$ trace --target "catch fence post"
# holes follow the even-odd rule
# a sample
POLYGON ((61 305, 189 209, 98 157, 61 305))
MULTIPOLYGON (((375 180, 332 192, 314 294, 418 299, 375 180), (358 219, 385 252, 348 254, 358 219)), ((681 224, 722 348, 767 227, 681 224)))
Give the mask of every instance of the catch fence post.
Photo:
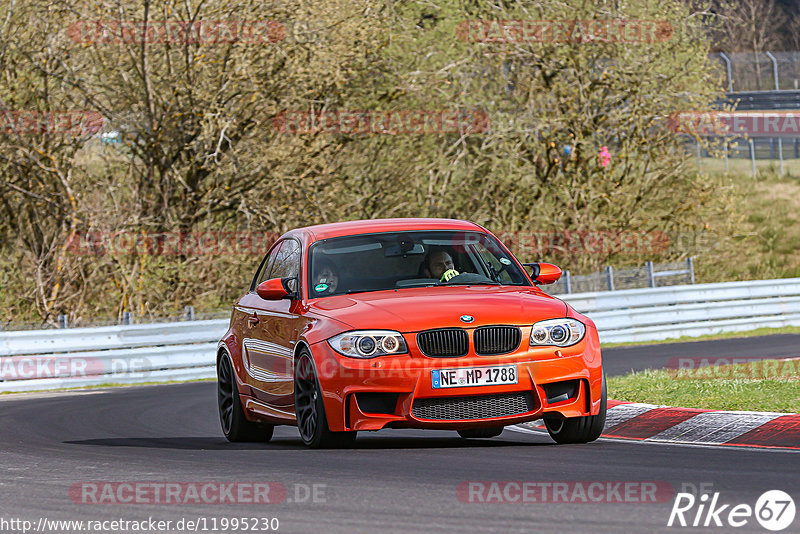
POLYGON ((646 270, 648 283, 648 287, 655 288, 655 282, 654 269, 652 261, 646 261, 646 270))
POLYGON ((606 266, 605 270, 607 282, 607 287, 609 291, 613 291, 614 289, 613 271, 613 267, 611 266, 606 266))
POLYGON ((728 143, 727 138, 724 142, 724 153, 725 171, 727 172, 729 171, 728 152, 728 143))

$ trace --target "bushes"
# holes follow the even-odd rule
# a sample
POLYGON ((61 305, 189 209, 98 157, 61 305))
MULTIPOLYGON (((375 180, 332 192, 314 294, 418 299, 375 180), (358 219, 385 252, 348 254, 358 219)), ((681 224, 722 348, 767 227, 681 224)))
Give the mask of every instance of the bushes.
MULTIPOLYGON (((704 30, 684 5, 642 0, 625 4, 570 1, 507 2, 491 7, 482 2, 442 3, 331 0, 259 5, 234 0, 205 2, 195 15, 183 1, 126 2, 121 12, 115 0, 43 0, 24 3, 0 2, 2 17, 12 28, 3 34, 0 90, 10 109, 93 109, 107 118, 106 128, 123 132, 121 145, 101 145, 93 134, 6 135, 0 147, 0 246, 11 263, 0 301, 7 303, 0 320, 51 320, 59 313, 82 316, 118 314, 127 309, 141 315, 171 312, 185 305, 222 306, 241 292, 265 250, 236 256, 126 254, 77 257, 64 245, 75 232, 201 232, 225 229, 264 234, 315 223, 357 218, 434 216, 472 219, 499 232, 543 232, 668 233, 697 228, 726 204, 718 184, 693 173, 676 138, 663 128, 663 119, 675 110, 705 108, 716 98, 717 75, 708 61, 704 30), (279 21, 293 31, 274 43, 79 42, 65 30, 76 20, 97 20, 100 12, 103 20, 251 20, 279 21), (272 121, 284 110, 480 111, 489 117, 488 131, 415 134, 281 133, 272 121), (466 20, 524 20, 633 19, 669 21, 674 31, 669 38, 647 43, 473 42, 457 32, 466 20), (598 157, 604 145, 611 155, 606 167, 598 157)), ((632 258, 612 249, 590 254, 577 250, 546 250, 524 260, 547 258, 575 271, 592 270, 607 262, 661 260, 687 251, 661 250, 632 258)))

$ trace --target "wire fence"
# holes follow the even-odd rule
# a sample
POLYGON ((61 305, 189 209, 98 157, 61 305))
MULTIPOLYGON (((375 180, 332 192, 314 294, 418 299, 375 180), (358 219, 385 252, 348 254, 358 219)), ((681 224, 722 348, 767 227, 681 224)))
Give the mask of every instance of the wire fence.
POLYGON ((795 51, 781 52, 767 52, 719 53, 712 54, 712 58, 719 62, 720 66, 726 74, 726 91, 731 92, 779 90, 800 90, 800 52, 795 51))
POLYGON ((653 287, 691 284, 695 283, 693 260, 690 256, 686 261, 658 263, 647 262, 644 266, 626 269, 618 269, 608 266, 602 271, 586 275, 572 275, 566 270, 557 283, 543 288, 550 294, 559 295, 575 293, 594 292, 653 287))

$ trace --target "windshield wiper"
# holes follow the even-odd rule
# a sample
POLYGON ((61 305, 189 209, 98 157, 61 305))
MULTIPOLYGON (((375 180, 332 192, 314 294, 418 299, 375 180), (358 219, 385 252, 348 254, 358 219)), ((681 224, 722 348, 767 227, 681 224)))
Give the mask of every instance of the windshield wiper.
POLYGON ((440 283, 436 285, 446 286, 447 285, 454 286, 463 285, 461 286, 484 285, 501 285, 499 286, 505 285, 501 282, 497 281, 475 281, 471 282, 451 283, 440 283))
POLYGON ((346 294, 351 294, 364 292, 379 291, 382 289, 351 289, 346 292, 346 294))

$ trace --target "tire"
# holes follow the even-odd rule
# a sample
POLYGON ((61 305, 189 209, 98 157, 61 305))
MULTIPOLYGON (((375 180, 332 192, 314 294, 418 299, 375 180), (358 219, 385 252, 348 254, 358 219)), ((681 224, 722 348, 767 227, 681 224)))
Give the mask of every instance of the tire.
POLYGON ((457 431, 460 436, 465 439, 482 438, 490 438, 498 436, 502 433, 504 428, 502 425, 498 427, 479 428, 463 429, 457 431))
POLYGON ((329 429, 325 412, 322 393, 311 355, 306 349, 302 349, 296 360, 294 384, 295 400, 295 411, 299 433, 304 444, 311 448, 344 448, 352 446, 358 433, 354 431, 334 432, 329 429))
POLYGON ((242 405, 230 357, 225 354, 220 357, 217 366, 218 390, 218 407, 221 425, 223 433, 229 442, 267 442, 273 437, 274 425, 255 423, 247 420, 242 405))
POLYGON ((596 440, 602 433, 605 423, 607 407, 607 400, 606 379, 603 373, 600 412, 596 415, 570 418, 566 418, 555 415, 546 415, 543 420, 547 430, 553 440, 560 444, 587 443, 596 440))

